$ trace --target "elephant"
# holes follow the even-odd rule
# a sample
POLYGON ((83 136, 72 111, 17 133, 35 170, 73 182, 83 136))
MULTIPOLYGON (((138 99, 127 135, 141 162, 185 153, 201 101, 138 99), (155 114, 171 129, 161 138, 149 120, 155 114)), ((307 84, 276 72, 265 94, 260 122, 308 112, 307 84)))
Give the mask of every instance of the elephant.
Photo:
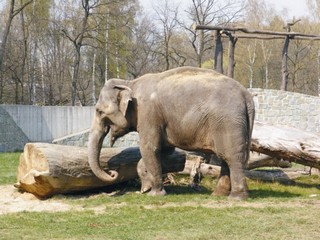
POLYGON ((95 106, 95 114, 89 134, 88 147, 88 160, 93 173, 99 178, 105 181, 116 181, 118 177, 116 170, 109 170, 105 171, 100 167, 99 158, 101 149, 104 138, 110 131, 111 145, 120 137, 132 131, 138 131, 140 142, 139 147, 150 181, 150 190, 148 194, 154 196, 166 194, 162 179, 161 158, 162 154, 172 152, 176 147, 184 150, 216 154, 222 161, 221 172, 214 190, 213 195, 220 196, 227 196, 231 199, 242 200, 248 198, 249 192, 244 172, 248 159, 255 112, 253 98, 249 91, 237 81, 213 70, 193 67, 178 67, 161 73, 147 74, 133 80, 111 79, 107 81, 101 90, 98 101, 95 106))

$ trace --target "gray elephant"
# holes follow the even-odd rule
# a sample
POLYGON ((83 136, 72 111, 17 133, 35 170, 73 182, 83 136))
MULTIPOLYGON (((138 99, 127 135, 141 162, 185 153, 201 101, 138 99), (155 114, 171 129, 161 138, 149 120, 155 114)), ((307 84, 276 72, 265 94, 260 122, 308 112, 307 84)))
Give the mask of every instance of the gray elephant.
POLYGON ((106 82, 100 93, 99 99, 96 105, 95 115, 89 136, 88 148, 89 152, 89 163, 92 170, 97 177, 105 181, 116 181, 118 176, 116 171, 103 171, 100 166, 99 159, 100 152, 104 138, 110 130, 111 144, 120 137, 131 131, 138 131, 140 140, 140 150, 151 184, 150 195, 162 195, 166 194, 162 181, 161 154, 171 152, 176 147, 190 151, 196 151, 208 153, 214 153, 223 160, 220 175, 214 194, 220 196, 228 196, 232 199, 246 199, 248 195, 248 189, 244 173, 248 158, 254 119, 254 104, 251 94, 238 82, 212 70, 189 67, 181 67, 160 73, 148 74, 131 81, 116 79, 112 79, 106 82))

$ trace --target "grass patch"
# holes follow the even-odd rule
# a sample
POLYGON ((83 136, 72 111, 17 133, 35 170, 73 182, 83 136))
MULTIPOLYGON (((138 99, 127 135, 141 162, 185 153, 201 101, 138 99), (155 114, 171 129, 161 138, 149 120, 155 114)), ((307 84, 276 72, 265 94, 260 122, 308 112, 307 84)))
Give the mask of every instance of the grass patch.
MULTIPOLYGON (((202 192, 196 192, 187 186, 185 178, 177 177, 177 186, 170 185, 165 188, 169 194, 163 197, 151 197, 135 193, 140 189, 133 183, 120 185, 115 189, 123 194, 111 196, 105 192, 101 193, 87 193, 55 196, 50 201, 61 201, 70 205, 75 209, 71 211, 63 212, 23 212, 0 215, 0 239, 120 239, 153 239, 157 240, 184 239, 317 239, 320 233, 319 225, 320 205, 320 178, 316 176, 306 176, 298 179, 290 185, 283 184, 249 180, 250 199, 242 202, 229 202, 227 198, 210 196, 217 181, 207 177, 202 180, 202 192)), ((13 184, 16 180, 16 170, 18 165, 19 153, 12 153, 8 154, 0 154, 0 184, 13 184)))
POLYGON ((59 213, 23 213, 0 216, 1 239, 41 239, 316 239, 319 235, 318 218, 320 210, 308 207, 293 208, 267 207, 263 208, 241 207, 234 207, 214 208, 177 206, 173 207, 148 209, 141 205, 131 206, 132 205, 119 208, 106 208, 104 212, 98 215, 90 211, 59 213))
POLYGON ((0 156, 0 184, 12 184, 16 182, 16 173, 19 162, 20 153, 16 152, 18 153, 1 153, 0 156))

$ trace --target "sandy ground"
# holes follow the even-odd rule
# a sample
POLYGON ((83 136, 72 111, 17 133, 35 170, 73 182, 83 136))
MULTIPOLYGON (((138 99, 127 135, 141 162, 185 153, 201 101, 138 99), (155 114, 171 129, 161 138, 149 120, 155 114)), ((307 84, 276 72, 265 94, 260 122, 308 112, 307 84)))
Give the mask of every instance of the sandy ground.
POLYGON ((36 198, 33 194, 27 193, 19 193, 15 187, 11 185, 0 185, 0 214, 4 214, 11 213, 27 211, 34 211, 38 212, 47 211, 66 211, 71 210, 71 206, 58 200, 54 200, 50 199, 44 201, 36 198))
MULTIPOLYGON (((60 200, 55 198, 43 200, 40 200, 30 193, 20 193, 13 185, 0 185, 0 215, 4 214, 21 212, 25 211, 38 212, 60 212, 72 210, 78 211, 89 210, 93 210, 96 214, 103 213, 107 206, 105 205, 87 209, 82 206, 73 205, 72 206, 60 200)), ((245 207, 258 208, 270 207, 274 204, 271 202, 258 202, 236 201, 234 202, 226 200, 224 201, 210 201, 206 203, 200 204, 202 207, 211 208, 225 208, 239 206, 245 207)), ((298 200, 294 200, 289 203, 287 202, 281 203, 277 202, 276 207, 288 207, 286 208, 307 206, 311 209, 319 210, 320 206, 319 193, 308 196, 311 198, 302 201, 298 200)), ((149 205, 143 206, 147 209, 180 206, 195 206, 195 203, 186 201, 184 204, 179 203, 179 205, 173 203, 169 203, 159 206, 149 205)), ((95 197, 98 195, 95 194, 90 197, 95 197)), ((198 202, 196 206, 200 206, 198 202)), ((126 206, 126 203, 122 204, 126 206)))

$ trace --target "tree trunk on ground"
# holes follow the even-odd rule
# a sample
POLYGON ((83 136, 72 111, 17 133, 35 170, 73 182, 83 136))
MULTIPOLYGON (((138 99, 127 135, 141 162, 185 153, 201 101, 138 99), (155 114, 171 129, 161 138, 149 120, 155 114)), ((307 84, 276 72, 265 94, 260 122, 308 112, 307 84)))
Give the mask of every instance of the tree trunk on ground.
MULTIPOLYGON (((104 182, 98 179, 92 172, 88 163, 88 153, 87 148, 41 143, 27 143, 20 157, 20 162, 17 173, 17 182, 15 185, 19 190, 30 192, 41 198, 48 197, 56 194, 81 191, 97 188, 114 184, 137 178, 137 165, 141 157, 140 152, 138 148, 108 148, 102 149, 100 159, 101 166, 105 170, 116 170, 119 176, 116 182, 104 182)), ((184 169, 186 154, 180 151, 176 151, 162 160, 164 173, 171 172, 178 172, 184 169)))
POLYGON ((298 129, 285 126, 268 124, 263 122, 255 121, 252 138, 251 146, 251 150, 271 156, 277 159, 282 159, 287 161, 294 162, 304 165, 320 169, 320 136, 307 132, 298 129))

